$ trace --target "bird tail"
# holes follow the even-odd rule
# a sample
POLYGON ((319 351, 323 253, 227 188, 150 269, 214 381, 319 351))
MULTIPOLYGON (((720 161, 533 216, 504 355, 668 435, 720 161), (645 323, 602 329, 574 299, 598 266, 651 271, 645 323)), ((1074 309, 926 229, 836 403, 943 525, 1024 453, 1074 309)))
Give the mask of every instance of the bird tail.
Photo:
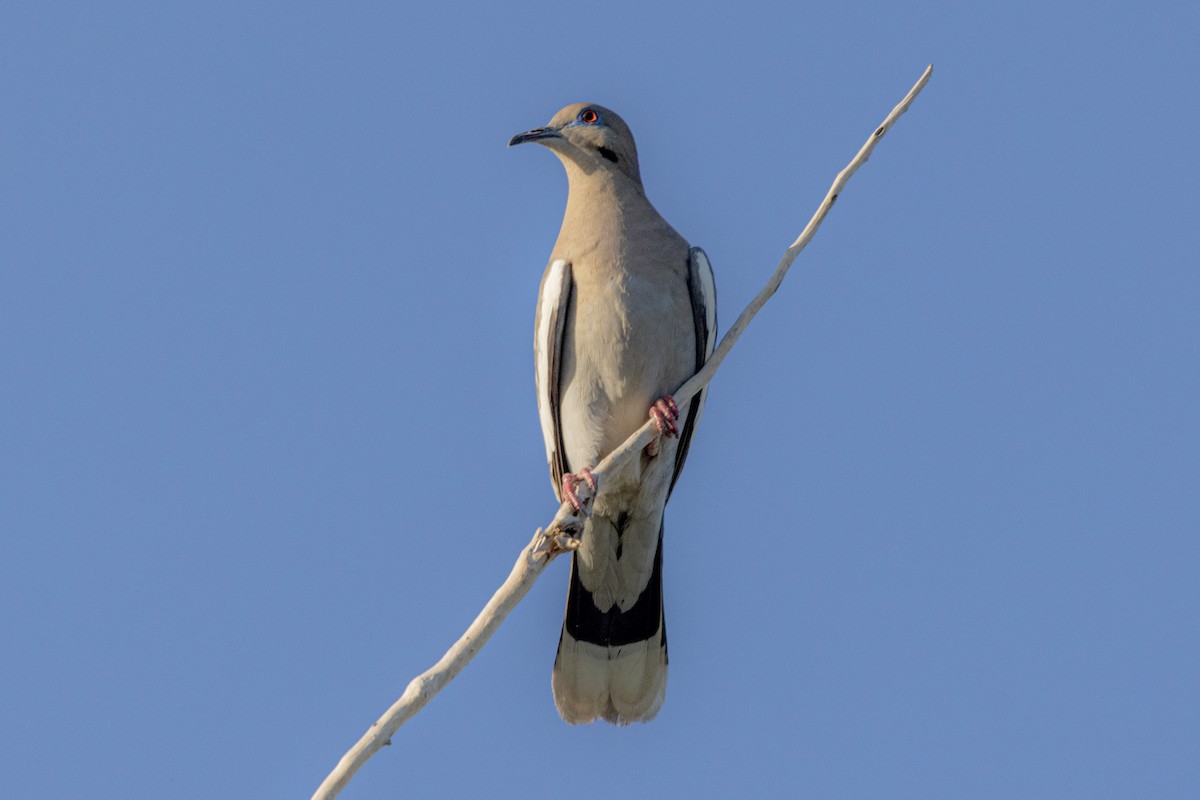
POLYGON ((564 721, 573 724, 584 724, 600 719, 619 725, 650 721, 657 714, 665 698, 668 658, 662 595, 662 530, 661 525, 651 575, 646 587, 633 606, 624 611, 615 605, 607 611, 600 610, 578 576, 578 554, 573 556, 566 612, 552 676, 552 684, 556 706, 564 721))

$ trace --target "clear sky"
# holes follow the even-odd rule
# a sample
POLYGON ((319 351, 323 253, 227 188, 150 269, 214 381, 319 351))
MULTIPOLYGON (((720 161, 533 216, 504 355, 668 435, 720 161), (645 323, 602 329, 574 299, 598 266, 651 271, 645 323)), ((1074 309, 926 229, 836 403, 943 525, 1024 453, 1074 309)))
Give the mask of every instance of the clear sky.
POLYGON ((0 19, 0 795, 16 798, 307 798, 349 745, 459 635, 554 509, 533 394, 532 325, 537 286, 562 216, 566 179, 550 152, 504 144, 574 100, 614 107, 635 131, 648 195, 685 238, 707 250, 716 270, 723 330, 760 286, 846 162, 931 61, 933 81, 845 191, 817 238, 718 374, 685 473, 667 514, 665 583, 672 665, 667 701, 657 721, 627 729, 562 724, 548 686, 567 585, 567 561, 556 562, 474 663, 357 775, 345 798, 441 797, 1192 798, 1200 796, 1200 178, 1196 148, 1199 13, 1193 3, 571 3, 409 4, 374 2, 4 3, 0 19))

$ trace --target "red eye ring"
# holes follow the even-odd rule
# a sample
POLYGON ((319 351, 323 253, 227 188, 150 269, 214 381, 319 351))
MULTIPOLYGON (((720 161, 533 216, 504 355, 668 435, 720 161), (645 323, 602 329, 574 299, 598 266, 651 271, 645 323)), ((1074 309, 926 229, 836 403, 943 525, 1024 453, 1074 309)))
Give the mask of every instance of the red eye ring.
POLYGON ((594 109, 589 108, 582 111, 579 116, 580 121, 585 124, 595 124, 599 122, 600 116, 594 109))

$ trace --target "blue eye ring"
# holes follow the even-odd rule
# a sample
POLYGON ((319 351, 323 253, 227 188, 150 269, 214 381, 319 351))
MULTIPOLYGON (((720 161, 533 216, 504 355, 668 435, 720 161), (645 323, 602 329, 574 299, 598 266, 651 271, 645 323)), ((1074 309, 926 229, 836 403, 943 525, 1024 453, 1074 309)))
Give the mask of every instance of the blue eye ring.
POLYGON ((590 125, 596 125, 601 124, 601 118, 599 113, 593 108, 586 108, 580 112, 577 119, 581 124, 590 125))

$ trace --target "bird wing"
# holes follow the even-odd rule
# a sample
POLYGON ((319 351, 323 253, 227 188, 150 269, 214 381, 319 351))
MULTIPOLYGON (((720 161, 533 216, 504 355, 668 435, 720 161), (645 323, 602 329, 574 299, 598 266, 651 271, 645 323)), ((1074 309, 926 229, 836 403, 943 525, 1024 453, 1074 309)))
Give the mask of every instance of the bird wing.
POLYGON ((563 259, 557 259, 548 266, 542 281, 535 320, 535 362, 538 409, 553 489, 561 503, 562 476, 569 471, 563 441, 561 417, 560 375, 564 335, 573 287, 571 264, 563 259))
MULTIPOLYGON (((715 347, 717 326, 716 313, 716 289, 711 265, 704 251, 698 247, 691 247, 688 256, 688 288, 691 301, 695 331, 696 356, 695 371, 699 370, 711 356, 715 347)), ((692 398, 687 417, 680 431, 680 441, 676 453, 676 462, 671 484, 672 490, 683 468, 695 428, 700 419, 708 390, 707 386, 692 398)))

